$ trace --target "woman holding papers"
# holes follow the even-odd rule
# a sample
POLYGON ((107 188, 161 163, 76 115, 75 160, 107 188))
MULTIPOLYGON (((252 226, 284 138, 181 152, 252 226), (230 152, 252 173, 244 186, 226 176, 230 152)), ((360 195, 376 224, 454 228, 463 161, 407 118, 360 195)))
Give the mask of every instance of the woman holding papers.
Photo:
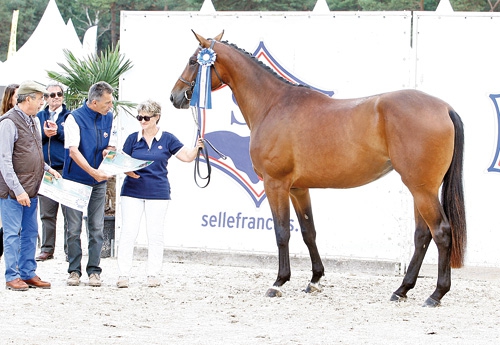
POLYGON ((123 147, 124 152, 134 158, 147 161, 153 161, 153 163, 135 172, 127 172, 121 191, 122 219, 122 228, 117 255, 117 259, 120 276, 116 284, 120 288, 128 288, 135 241, 137 237, 141 220, 144 214, 148 241, 148 262, 147 266, 148 286, 155 287, 160 285, 159 275, 162 267, 164 245, 163 240, 163 228, 170 196, 170 187, 167 168, 168 160, 173 156, 184 162, 192 162, 195 158, 199 148, 203 148, 203 140, 199 138, 194 148, 186 148, 173 134, 161 130, 158 125, 161 115, 161 105, 151 99, 138 105, 138 112, 137 119, 142 127, 140 131, 131 134, 126 140, 123 147))

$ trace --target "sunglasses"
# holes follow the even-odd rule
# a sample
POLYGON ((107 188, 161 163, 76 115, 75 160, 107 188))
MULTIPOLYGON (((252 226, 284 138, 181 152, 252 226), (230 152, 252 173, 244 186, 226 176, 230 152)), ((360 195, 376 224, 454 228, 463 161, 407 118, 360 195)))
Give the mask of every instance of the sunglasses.
POLYGON ((149 116, 145 116, 137 115, 136 117, 138 121, 142 121, 143 120, 147 122, 151 120, 150 119, 155 117, 158 115, 149 116))
POLYGON ((63 92, 59 91, 61 92, 46 94, 44 94, 45 99, 46 98, 50 97, 51 98, 55 98, 57 95, 57 97, 61 97, 63 96, 63 92))

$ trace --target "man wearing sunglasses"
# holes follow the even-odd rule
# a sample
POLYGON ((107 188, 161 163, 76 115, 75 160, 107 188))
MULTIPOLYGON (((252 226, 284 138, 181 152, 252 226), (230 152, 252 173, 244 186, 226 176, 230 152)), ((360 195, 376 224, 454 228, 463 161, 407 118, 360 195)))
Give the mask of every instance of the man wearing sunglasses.
MULTIPOLYGON (((41 111, 37 115, 41 125, 41 134, 44 159, 47 164, 62 174, 64 162, 64 125, 66 118, 70 112, 64 103, 64 93, 61 85, 55 84, 51 84, 47 86, 44 96, 47 106, 41 111)), ((42 230, 41 253, 36 257, 36 261, 45 261, 53 258, 55 249, 57 216, 59 207, 59 203, 45 196, 39 195, 40 215, 42 226, 42 230)), ((66 242, 67 224, 64 220, 64 249, 67 258, 67 248, 66 242)), ((63 215, 65 216, 65 206, 61 205, 63 215)))
MULTIPOLYGON (((63 173, 63 178, 93 187, 87 209, 88 258, 86 272, 89 276, 88 285, 94 287, 101 286, 100 274, 102 270, 100 266, 100 258, 103 241, 104 218, 106 187, 106 183, 110 176, 98 169, 104 157, 113 146, 116 141, 116 136, 113 132, 113 94, 114 90, 108 83, 100 81, 90 87, 87 99, 80 108, 76 109, 66 118, 65 127, 65 146, 66 152, 63 173)), ((82 273, 81 261, 82 259, 81 232, 83 217, 83 212, 67 207, 66 212, 66 219, 68 224, 67 239, 68 257, 69 263, 67 285, 72 286, 79 286, 82 273)))

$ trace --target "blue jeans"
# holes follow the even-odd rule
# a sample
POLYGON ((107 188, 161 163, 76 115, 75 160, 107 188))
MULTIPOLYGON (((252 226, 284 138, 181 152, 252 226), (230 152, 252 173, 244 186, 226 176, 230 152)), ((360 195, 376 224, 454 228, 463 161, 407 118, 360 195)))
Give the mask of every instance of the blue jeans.
POLYGON ((19 278, 23 280, 27 280, 34 277, 37 266, 35 259, 35 255, 38 235, 38 216, 37 211, 38 199, 37 197, 29 199, 31 203, 30 207, 21 205, 17 200, 9 197, 6 199, 0 199, 2 217, 4 232, 3 238, 4 244, 5 270, 5 276, 6 282, 19 278))
MULTIPOLYGON (((88 259, 86 271, 89 276, 94 273, 100 274, 103 270, 99 267, 103 240, 104 214, 105 207, 106 183, 104 183, 93 186, 91 195, 87 209, 87 221, 88 251, 88 259)), ((81 262, 82 257, 81 238, 81 232, 82 226, 83 212, 67 207, 66 210, 66 218, 68 227, 67 234, 68 261, 69 261, 68 273, 77 272, 80 276, 82 275, 81 262)))

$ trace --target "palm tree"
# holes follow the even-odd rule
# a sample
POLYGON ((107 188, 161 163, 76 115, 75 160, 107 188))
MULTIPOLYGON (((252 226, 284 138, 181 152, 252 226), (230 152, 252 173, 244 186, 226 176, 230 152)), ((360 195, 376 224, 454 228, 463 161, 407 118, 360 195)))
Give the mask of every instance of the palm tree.
POLYGON ((130 109, 136 106, 136 104, 125 101, 118 100, 118 95, 119 79, 121 75, 129 70, 133 67, 132 62, 119 53, 119 44, 114 48, 109 47, 98 55, 93 54, 83 59, 79 59, 70 51, 65 48, 64 53, 68 65, 61 63, 57 64, 64 70, 64 74, 52 71, 47 71, 49 78, 58 82, 67 87, 65 98, 65 102, 69 109, 77 109, 87 97, 90 86, 99 81, 104 81, 111 85, 115 90, 114 94, 115 104, 114 102, 115 117, 120 108, 131 115, 130 109))

